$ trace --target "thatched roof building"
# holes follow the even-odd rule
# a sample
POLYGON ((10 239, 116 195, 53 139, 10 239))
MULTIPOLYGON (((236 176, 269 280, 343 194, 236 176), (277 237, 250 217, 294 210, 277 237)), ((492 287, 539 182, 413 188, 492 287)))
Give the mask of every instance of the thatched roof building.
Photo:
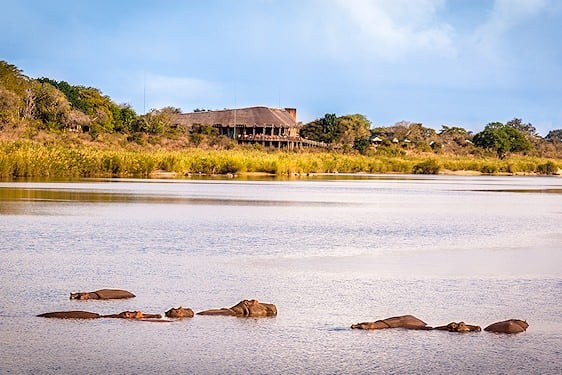
POLYGON ((292 128, 297 126, 296 115, 296 109, 292 108, 284 108, 286 109, 257 106, 255 107, 195 112, 178 114, 174 120, 176 124, 185 126, 202 125, 208 125, 224 127, 244 126, 249 127, 262 127, 271 126, 283 128, 292 128))
POLYGON ((261 106, 244 108, 209 111, 202 111, 177 114, 173 120, 174 125, 184 127, 188 129, 203 125, 209 125, 217 129, 219 134, 233 139, 241 143, 258 143, 266 147, 284 148, 307 147, 325 147, 326 145, 320 142, 311 141, 300 137, 295 108, 273 108, 261 106))

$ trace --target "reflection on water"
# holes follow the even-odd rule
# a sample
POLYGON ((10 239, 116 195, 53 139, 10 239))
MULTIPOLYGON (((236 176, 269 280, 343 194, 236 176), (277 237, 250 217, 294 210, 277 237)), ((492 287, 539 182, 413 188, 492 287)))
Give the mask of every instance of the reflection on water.
POLYGON ((559 349, 562 343, 562 276, 561 179, 551 178, 423 176, 360 176, 324 176, 290 180, 170 180, 87 180, 80 182, 26 182, 0 183, 0 297, 0 373, 493 373, 561 373, 559 349), (131 309, 157 313, 182 305, 196 310, 232 305, 246 297, 276 303, 280 314, 274 319, 239 319, 201 316, 164 325, 115 320, 55 321, 33 317, 38 313, 61 310, 85 310, 108 314, 131 309), (527 333, 510 337, 483 332, 466 334, 389 330, 363 333, 349 329, 352 323, 411 313, 434 326, 462 320, 483 326, 507 318, 524 318, 531 324, 527 333), (131 290, 138 296, 130 300, 102 301, 69 301, 67 293, 113 287, 131 290))
MULTIPOLYGON (((228 199, 196 197, 184 197, 160 195, 151 195, 139 194, 83 191, 61 190, 27 189, 18 189, 4 188, 0 187, 0 202, 20 201, 27 201, 46 202, 50 201, 57 202, 120 203, 175 204, 234 205, 260 205, 264 206, 299 205, 307 206, 312 205, 338 205, 344 203, 338 202, 291 201, 275 200, 243 199, 228 199)), ((0 205, 0 211, 7 214, 11 212, 8 209, 2 210, 1 202, 0 205)), ((10 206, 14 209, 14 204, 10 206)))
POLYGON ((562 194, 562 189, 544 189, 539 188, 535 189, 502 189, 480 190, 474 190, 472 191, 493 192, 497 192, 518 193, 531 193, 562 194))

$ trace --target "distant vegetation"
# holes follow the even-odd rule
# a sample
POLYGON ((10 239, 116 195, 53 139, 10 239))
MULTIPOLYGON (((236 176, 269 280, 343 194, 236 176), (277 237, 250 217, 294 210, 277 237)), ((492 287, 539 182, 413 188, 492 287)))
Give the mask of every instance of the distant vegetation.
POLYGON ((238 145, 234 140, 218 135, 214 127, 205 125, 188 129, 175 125, 172 120, 174 115, 181 112, 180 108, 166 107, 138 115, 130 105, 115 103, 98 89, 45 78, 34 79, 25 76, 21 70, 5 61, 0 61, 0 178, 21 177, 148 176, 158 169, 184 175, 192 173, 217 174, 252 172, 280 174, 336 172, 401 173, 433 174, 445 170, 468 170, 486 173, 529 173, 550 174, 557 173, 562 165, 562 129, 552 130, 543 139, 532 125, 516 118, 505 123, 491 122, 477 135, 458 126, 444 126, 438 131, 414 122, 400 122, 388 127, 374 127, 363 114, 328 115, 301 126, 301 137, 327 143, 328 150, 284 151, 264 149, 259 145, 247 146, 238 145))

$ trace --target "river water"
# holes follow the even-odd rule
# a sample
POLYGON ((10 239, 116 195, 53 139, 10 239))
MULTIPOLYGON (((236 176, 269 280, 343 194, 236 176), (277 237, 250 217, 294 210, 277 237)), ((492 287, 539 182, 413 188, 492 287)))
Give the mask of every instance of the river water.
POLYGON ((562 374, 562 179, 542 177, 374 176, 324 176, 290 180, 85 180, 74 182, 0 182, 0 374, 139 374, 143 373, 278 374, 435 373, 562 374), (107 314, 133 309, 156 314, 181 305, 197 311, 234 305, 240 300, 253 298, 278 305, 278 317, 260 319, 200 316, 164 324, 114 319, 83 321, 38 318, 34 315, 48 311, 84 310, 107 314), (350 330, 350 324, 411 313, 433 326, 459 321, 482 326, 510 318, 526 319, 529 325, 528 331, 514 336, 483 332, 463 334, 434 331, 383 330, 373 331, 350 330), (127 300, 95 301, 69 301, 68 293, 114 287, 132 291, 138 297, 127 300))

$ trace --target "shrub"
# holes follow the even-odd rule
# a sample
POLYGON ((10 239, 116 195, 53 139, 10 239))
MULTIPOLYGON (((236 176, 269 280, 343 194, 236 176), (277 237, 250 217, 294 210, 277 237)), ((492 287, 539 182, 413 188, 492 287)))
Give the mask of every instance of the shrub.
POLYGON ((493 174, 497 173, 499 169, 497 165, 493 164, 483 164, 480 168, 480 172, 482 173, 489 174, 493 174))
POLYGON ((415 164, 412 169, 412 173, 417 174, 438 174, 440 169, 440 165, 439 164, 436 160, 432 159, 429 159, 422 162, 415 164))
POLYGON ((558 168, 557 167, 554 162, 550 161, 547 162, 543 164, 537 165, 536 172, 540 174, 548 175, 552 175, 556 173, 558 168))

